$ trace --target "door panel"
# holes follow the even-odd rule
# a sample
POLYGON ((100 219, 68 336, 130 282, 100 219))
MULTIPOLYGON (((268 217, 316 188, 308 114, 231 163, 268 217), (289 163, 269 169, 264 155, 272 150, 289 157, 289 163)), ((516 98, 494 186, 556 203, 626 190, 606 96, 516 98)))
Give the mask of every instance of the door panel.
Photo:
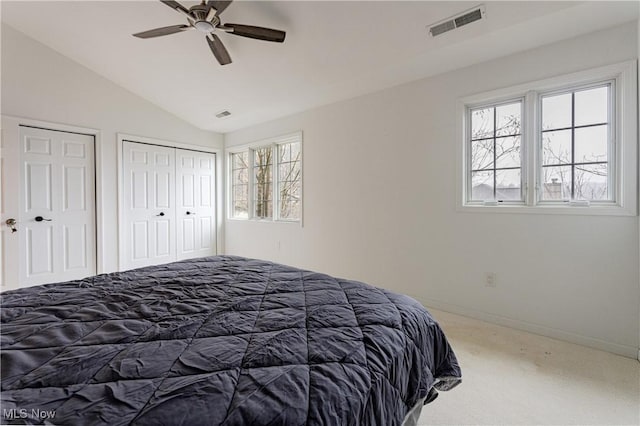
POLYGON ((145 266, 170 262, 175 260, 176 247, 175 212, 175 149, 171 148, 125 141, 123 147, 124 204, 123 209, 124 229, 130 229, 131 233, 122 235, 127 239, 124 245, 124 269, 128 269, 145 266))
POLYGON ((63 206, 63 211, 82 211, 86 210, 86 174, 86 168, 74 166, 75 167, 64 167, 64 174, 63 197, 64 201, 63 206))
POLYGON ((176 149, 176 168, 177 184, 176 188, 178 204, 176 208, 176 219, 179 224, 177 228, 178 236, 177 258, 182 259, 205 256, 216 255, 215 214, 214 196, 215 164, 215 154, 211 154, 181 149, 176 149))
POLYGON ((96 274, 94 140, 92 136, 25 127, 20 127, 20 204, 18 223, 18 287, 84 278, 96 274))
POLYGON ((31 278, 38 275, 47 274, 53 274, 53 236, 53 226, 47 226, 36 230, 26 228, 27 238, 27 270, 25 276, 27 278, 31 278))
POLYGON ((86 234, 86 226, 85 224, 64 226, 64 267, 65 271, 76 269, 81 269, 86 268, 87 263, 86 234))

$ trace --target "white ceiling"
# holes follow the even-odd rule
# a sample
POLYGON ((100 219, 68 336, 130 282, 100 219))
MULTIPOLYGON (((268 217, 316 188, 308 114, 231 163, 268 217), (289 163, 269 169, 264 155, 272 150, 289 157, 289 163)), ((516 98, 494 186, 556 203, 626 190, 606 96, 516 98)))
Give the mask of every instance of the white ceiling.
MULTIPOLYGON (((435 38, 429 36, 427 26, 476 5, 481 2, 401 1, 236 1, 221 16, 223 22, 248 24, 285 30, 288 36, 283 44, 273 43, 220 34, 233 60, 232 65, 220 66, 211 54, 202 34, 194 31, 145 40, 135 38, 130 34, 153 28, 185 23, 183 16, 158 1, 1 1, 2 21, 79 63, 198 127, 219 132, 227 132, 323 105, 574 36, 638 19, 638 2, 562 2, 552 1, 486 2, 486 19, 435 38), (225 109, 232 113, 232 117, 217 119, 214 114, 225 109)), ((187 8, 196 2, 182 1, 187 8)))

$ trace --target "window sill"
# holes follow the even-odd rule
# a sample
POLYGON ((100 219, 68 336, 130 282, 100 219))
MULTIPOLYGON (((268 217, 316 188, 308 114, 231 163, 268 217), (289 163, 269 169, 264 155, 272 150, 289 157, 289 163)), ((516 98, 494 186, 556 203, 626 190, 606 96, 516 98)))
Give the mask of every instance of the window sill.
POLYGON ((533 206, 527 205, 502 204, 495 206, 489 206, 474 204, 463 204, 457 206, 457 211, 471 213, 496 213, 519 214, 542 214, 565 215, 590 216, 637 216, 635 209, 625 207, 617 205, 592 205, 587 207, 581 206, 562 205, 552 204, 541 204, 533 206))
POLYGON ((263 219, 259 219, 251 218, 253 219, 227 217, 226 220, 228 221, 239 222, 262 223, 286 224, 294 224, 299 225, 303 224, 301 220, 279 220, 263 219))

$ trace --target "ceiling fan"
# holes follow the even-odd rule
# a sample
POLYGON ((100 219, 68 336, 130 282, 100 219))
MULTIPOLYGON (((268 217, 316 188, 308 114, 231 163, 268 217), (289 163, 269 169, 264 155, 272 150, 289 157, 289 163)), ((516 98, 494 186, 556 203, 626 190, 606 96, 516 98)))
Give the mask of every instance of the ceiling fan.
POLYGON ((159 0, 163 3, 186 16, 188 24, 176 25, 164 27, 133 34, 133 36, 144 39, 173 34, 194 29, 206 34, 206 40, 213 54, 222 66, 232 62, 229 54, 222 42, 215 32, 220 31, 230 34, 244 37, 280 43, 284 41, 286 32, 268 28, 238 24, 222 23, 219 16, 230 4, 232 0, 225 1, 217 0, 201 1, 201 3, 188 9, 176 1, 168 0, 159 0))

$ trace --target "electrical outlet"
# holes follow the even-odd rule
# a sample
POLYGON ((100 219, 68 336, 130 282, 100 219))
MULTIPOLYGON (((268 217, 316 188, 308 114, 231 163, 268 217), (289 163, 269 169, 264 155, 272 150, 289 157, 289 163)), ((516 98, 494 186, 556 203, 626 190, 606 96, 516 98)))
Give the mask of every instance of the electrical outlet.
POLYGON ((496 273, 494 272, 486 272, 485 275, 485 286, 488 287, 496 287, 496 273))

